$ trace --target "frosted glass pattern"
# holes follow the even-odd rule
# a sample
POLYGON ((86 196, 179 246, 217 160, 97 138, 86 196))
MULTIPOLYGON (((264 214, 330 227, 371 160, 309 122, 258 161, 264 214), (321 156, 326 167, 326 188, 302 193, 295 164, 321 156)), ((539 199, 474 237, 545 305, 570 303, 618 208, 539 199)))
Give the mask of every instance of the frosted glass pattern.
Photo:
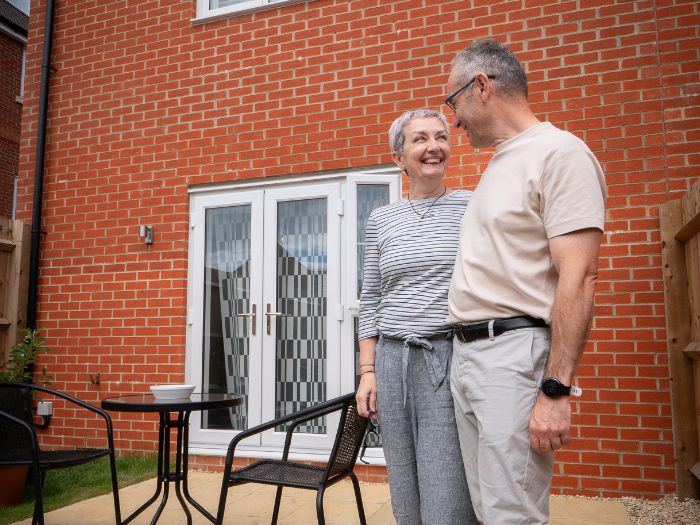
POLYGON ((202 383, 204 392, 237 394, 245 396, 245 402, 239 406, 225 411, 210 411, 203 421, 203 428, 228 428, 236 430, 246 430, 248 421, 249 365, 248 361, 250 342, 250 318, 242 315, 250 312, 251 205, 243 205, 223 208, 206 209, 204 308, 203 374, 202 383), (224 420, 221 413, 227 413, 229 421, 224 420))
MULTIPOLYGON (((276 317, 276 417, 280 417, 326 400, 326 370, 327 340, 326 331, 327 307, 327 198, 319 198, 284 202, 278 203, 277 218, 277 293, 276 310, 284 315, 276 317)), ((326 432, 325 417, 297 426, 297 432, 321 434, 326 432)))

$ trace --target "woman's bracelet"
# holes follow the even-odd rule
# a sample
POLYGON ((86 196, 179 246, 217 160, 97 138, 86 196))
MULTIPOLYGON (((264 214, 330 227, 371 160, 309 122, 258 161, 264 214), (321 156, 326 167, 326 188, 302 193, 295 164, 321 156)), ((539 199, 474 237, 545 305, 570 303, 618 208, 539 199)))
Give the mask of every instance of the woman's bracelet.
POLYGON ((376 365, 373 363, 368 363, 364 364, 360 364, 359 367, 361 368, 370 366, 374 367, 376 365))
POLYGON ((367 370, 362 372, 361 371, 360 376, 361 376, 365 374, 370 373, 375 374, 375 371, 373 370, 367 370))

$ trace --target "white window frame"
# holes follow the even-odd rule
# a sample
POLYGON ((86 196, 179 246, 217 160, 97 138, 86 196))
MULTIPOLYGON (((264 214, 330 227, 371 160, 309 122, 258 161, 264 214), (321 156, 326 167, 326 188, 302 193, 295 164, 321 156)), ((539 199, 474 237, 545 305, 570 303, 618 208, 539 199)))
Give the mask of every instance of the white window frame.
MULTIPOLYGON (((394 165, 382 167, 348 170, 305 176, 248 182, 236 182, 189 188, 190 197, 223 195, 224 200, 217 199, 221 205, 225 205, 225 194, 249 190, 282 188, 306 183, 314 185, 330 182, 338 182, 340 186, 341 218, 341 231, 345 238, 340 246, 341 255, 340 298, 339 303, 342 307, 342 321, 339 333, 341 350, 340 377, 339 383, 342 393, 354 390, 355 372, 353 331, 353 323, 359 309, 357 297, 357 186, 361 184, 389 184, 390 203, 399 199, 401 194, 401 171, 394 165)), ((202 355, 194 341, 201 341, 202 331, 193 331, 193 318, 203 302, 203 290, 194 288, 194 275, 203 256, 202 234, 194 234, 194 225, 204 220, 193 207, 191 216, 188 267, 188 315, 185 372, 186 383, 200 384, 202 371, 201 363, 202 355)), ((191 421, 189 450, 191 454, 218 456, 225 455, 229 441, 236 433, 231 430, 203 430, 199 428, 200 417, 193 412, 191 421)), ((246 445, 242 442, 236 454, 245 457, 269 457, 281 453, 283 446, 269 443, 246 445)), ((290 458, 313 461, 327 460, 327 447, 312 448, 298 447, 290 453, 290 458)), ((364 458, 373 464, 385 465, 382 449, 368 449, 364 458)))
POLYGON ((220 7, 210 8, 210 0, 196 0, 196 18, 191 22, 197 23, 214 20, 251 12, 260 11, 309 1, 311 0, 247 0, 231 5, 220 7))
MULTIPOLYGON (((346 205, 349 212, 348 216, 354 219, 346 221, 345 243, 346 263, 346 274, 343 282, 347 288, 344 296, 345 300, 346 320, 341 328, 341 336, 344 341, 354 341, 354 321, 359 315, 360 302, 358 298, 359 292, 357 284, 357 239, 358 235, 357 212, 357 186, 365 184, 387 184, 389 188, 389 202, 395 202, 401 198, 401 178, 399 169, 393 166, 382 170, 377 170, 371 173, 356 174, 348 178, 346 186, 346 205)), ((383 448, 367 448, 363 458, 366 463, 377 465, 385 465, 383 448)), ((355 352, 342 352, 341 370, 355 370, 355 352)), ((349 392, 355 389, 355 374, 350 375, 345 372, 341 378, 341 384, 342 392, 349 392)))
MULTIPOLYGON (((353 322, 359 313, 359 304, 357 284, 357 237, 358 233, 357 216, 357 186, 364 184, 389 184, 389 199, 392 203, 400 198, 400 176, 396 177, 397 168, 391 167, 384 170, 378 170, 372 173, 357 174, 348 178, 345 197, 348 214, 353 220, 346 221, 344 252, 343 258, 346 262, 346 274, 344 278, 346 289, 343 295, 347 320, 351 321, 344 324, 342 336, 344 340, 353 340, 353 322)), ((344 393, 354 389, 354 375, 350 378, 343 376, 341 384, 344 393)), ((354 354, 345 355, 341 365, 343 370, 354 369, 354 354)))

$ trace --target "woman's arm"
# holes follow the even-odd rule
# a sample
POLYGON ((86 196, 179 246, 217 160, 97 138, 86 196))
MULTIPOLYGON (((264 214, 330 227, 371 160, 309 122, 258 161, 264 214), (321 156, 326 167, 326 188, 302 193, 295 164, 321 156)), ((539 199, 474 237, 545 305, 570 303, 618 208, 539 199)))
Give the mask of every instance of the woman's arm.
POLYGON ((356 395, 358 413, 364 417, 376 417, 376 379, 374 363, 375 363, 375 349, 377 341, 377 337, 370 337, 359 341, 360 351, 360 356, 359 360, 360 366, 360 380, 356 395))
POLYGON ((376 377, 374 372, 375 354, 375 349, 378 339, 378 332, 375 325, 375 313, 381 299, 381 279, 379 269, 379 256, 376 224, 370 214, 366 227, 363 284, 360 305, 358 334, 360 351, 359 367, 360 380, 356 396, 358 412, 362 417, 371 417, 376 415, 376 377))

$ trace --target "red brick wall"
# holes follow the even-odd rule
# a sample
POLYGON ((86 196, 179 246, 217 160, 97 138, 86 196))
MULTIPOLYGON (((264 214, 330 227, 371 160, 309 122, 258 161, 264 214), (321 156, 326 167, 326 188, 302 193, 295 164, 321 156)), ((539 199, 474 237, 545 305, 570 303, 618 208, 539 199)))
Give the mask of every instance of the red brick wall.
MULTIPOLYGON (((535 113, 582 137, 597 155, 606 171, 609 192, 606 239, 601 255, 601 279, 591 340, 577 377, 587 396, 575 404, 575 441, 557 456, 555 491, 610 496, 625 494, 656 496, 674 491, 674 468, 659 238, 658 205, 678 196, 698 177, 700 129, 699 90, 700 13, 695 1, 448 1, 318 0, 193 26, 195 2, 162 3, 125 0, 104 3, 75 0, 58 4, 47 163, 39 319, 53 349, 47 361, 60 386, 94 401, 101 395, 88 385, 88 373, 102 372, 102 391, 127 390, 129 382, 181 381, 184 373, 188 202, 187 185, 390 163, 385 136, 390 122, 407 108, 441 106, 452 55, 473 39, 493 34, 508 43, 526 64, 535 113), (136 235, 140 223, 155 224, 158 242, 146 247, 136 235)), ((32 9, 21 175, 20 216, 30 216, 43 8, 40 1, 32 9)), ((454 186, 473 187, 492 153, 471 150, 461 133, 456 133, 449 179, 454 186)), ((151 447, 156 439, 153 425, 119 419, 119 444, 124 449, 151 447)))
POLYGON ((22 111, 22 105, 16 101, 16 97, 20 95, 20 91, 22 71, 23 45, 16 40, 4 33, 0 32, 0 217, 12 217, 15 179, 18 173, 19 158, 20 126, 22 111))

